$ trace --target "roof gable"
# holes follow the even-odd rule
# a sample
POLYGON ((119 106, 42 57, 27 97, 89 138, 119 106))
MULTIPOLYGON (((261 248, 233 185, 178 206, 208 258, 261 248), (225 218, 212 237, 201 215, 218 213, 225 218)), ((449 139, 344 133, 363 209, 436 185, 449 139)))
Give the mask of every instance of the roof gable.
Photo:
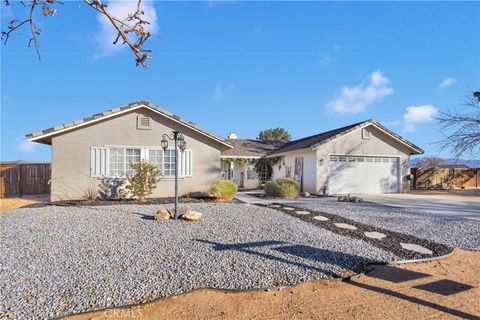
POLYGON ((328 131, 315 135, 292 141, 273 151, 268 155, 273 155, 304 149, 309 149, 313 150, 326 143, 351 132, 370 125, 375 127, 397 141, 407 146, 412 151, 412 154, 420 154, 424 152, 422 149, 375 121, 370 119, 365 121, 328 131))
POLYGON ((189 128, 221 144, 225 149, 232 148, 232 147, 225 139, 198 126, 194 123, 178 116, 147 101, 138 101, 124 106, 112 109, 77 120, 39 131, 27 134, 26 136, 30 141, 43 143, 47 144, 51 144, 51 137, 101 121, 104 121, 116 116, 139 109, 144 108, 148 109, 177 123, 189 128))

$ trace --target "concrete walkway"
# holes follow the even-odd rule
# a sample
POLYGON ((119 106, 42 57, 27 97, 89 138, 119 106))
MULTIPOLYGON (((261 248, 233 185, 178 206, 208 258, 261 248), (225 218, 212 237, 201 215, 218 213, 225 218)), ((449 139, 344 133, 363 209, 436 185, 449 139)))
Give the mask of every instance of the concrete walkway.
POLYGON ((430 212, 441 215, 460 217, 470 219, 480 220, 480 197, 460 198, 446 197, 442 195, 422 194, 361 194, 360 197, 367 201, 384 205, 405 208, 430 212))

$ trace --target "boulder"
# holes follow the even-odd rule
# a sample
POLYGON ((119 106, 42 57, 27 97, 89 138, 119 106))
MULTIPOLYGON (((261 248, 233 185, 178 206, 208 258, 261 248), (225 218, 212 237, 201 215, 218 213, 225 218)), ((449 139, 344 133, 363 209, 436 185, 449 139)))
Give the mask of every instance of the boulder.
POLYGON ((196 221, 201 220, 203 215, 201 212, 190 210, 190 211, 186 213, 181 215, 181 217, 183 220, 192 221, 196 221))
POLYGON ((154 218, 156 220, 168 220, 172 217, 171 216, 170 212, 166 209, 161 209, 155 213, 154 218))
POLYGON ((363 199, 357 196, 353 196, 349 198, 349 201, 352 202, 363 202, 363 199))
POLYGON ((310 193, 306 192, 304 192, 303 195, 305 197, 310 197, 311 196, 310 193))
POLYGON ((181 215, 187 214, 193 210, 190 207, 186 206, 182 206, 181 208, 180 206, 179 213, 181 216, 183 216, 181 215))
POLYGON ((340 196, 336 199, 340 202, 348 202, 349 200, 348 196, 340 196))

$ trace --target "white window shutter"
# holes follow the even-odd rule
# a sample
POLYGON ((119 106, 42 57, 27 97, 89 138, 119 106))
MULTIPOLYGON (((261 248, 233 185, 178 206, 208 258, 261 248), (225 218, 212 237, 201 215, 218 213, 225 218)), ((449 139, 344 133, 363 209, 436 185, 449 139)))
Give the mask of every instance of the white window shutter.
POLYGON ((182 159, 181 167, 181 171, 183 176, 192 176, 192 154, 191 150, 186 150, 182 152, 182 154, 181 161, 182 159))
POLYGON ((91 150, 91 155, 90 176, 93 177, 102 177, 107 175, 107 148, 97 147, 92 147, 91 150))

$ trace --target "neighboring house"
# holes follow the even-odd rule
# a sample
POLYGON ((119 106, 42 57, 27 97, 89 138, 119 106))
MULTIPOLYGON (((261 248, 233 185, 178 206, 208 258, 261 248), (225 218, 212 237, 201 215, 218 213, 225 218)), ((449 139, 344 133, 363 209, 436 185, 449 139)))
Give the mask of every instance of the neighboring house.
POLYGON ((286 143, 282 142, 239 139, 232 135, 225 139, 148 102, 140 101, 88 117, 27 135, 30 140, 52 146, 51 200, 83 199, 93 190, 108 198, 118 196, 122 191, 126 176, 132 172, 129 163, 138 163, 143 159, 157 165, 162 173, 152 196, 157 197, 174 196, 175 152, 172 141, 165 152, 161 147, 162 135, 178 131, 184 135, 187 146, 185 151, 179 151, 179 194, 208 191, 211 183, 219 179, 231 179, 242 188, 256 188, 261 184, 251 163, 262 157, 275 157, 278 161, 273 167, 273 178, 288 176, 298 180, 303 190, 312 193, 323 193, 327 186, 329 194, 362 193, 378 193, 401 192, 408 184, 405 178, 410 172, 409 160, 411 155, 423 153, 423 150, 372 120, 366 121, 286 143))
POLYGON ((261 183, 257 174, 254 169, 254 161, 266 155, 285 144, 286 142, 271 140, 238 139, 235 134, 230 134, 227 140, 229 144, 234 148, 223 151, 221 156, 222 162, 221 161, 222 177, 234 181, 240 188, 251 189, 258 188, 261 183))
POLYGON ((30 140, 52 146, 52 155, 51 200, 83 199, 90 189, 96 189, 110 197, 120 193, 119 187, 131 171, 129 163, 138 163, 142 158, 157 165, 162 173, 152 197, 170 196, 174 195, 174 174, 175 170, 173 141, 169 141, 169 148, 164 152, 161 147, 162 134, 171 134, 173 129, 183 133, 187 146, 185 152, 180 152, 179 171, 180 178, 179 189, 180 194, 199 191, 207 191, 211 183, 221 178, 220 152, 232 148, 224 139, 199 127, 193 123, 179 117, 148 102, 141 101, 100 113, 92 116, 27 135, 30 140))
POLYGON ((423 150, 373 120, 362 122, 325 132, 312 136, 289 142, 269 154, 268 157, 278 157, 279 165, 274 167, 273 178, 288 176, 301 182, 302 190, 311 193, 322 193, 327 192, 331 194, 362 193, 393 193, 400 192, 409 185, 405 177, 410 174, 410 167, 409 163, 410 155, 422 154, 423 150))

